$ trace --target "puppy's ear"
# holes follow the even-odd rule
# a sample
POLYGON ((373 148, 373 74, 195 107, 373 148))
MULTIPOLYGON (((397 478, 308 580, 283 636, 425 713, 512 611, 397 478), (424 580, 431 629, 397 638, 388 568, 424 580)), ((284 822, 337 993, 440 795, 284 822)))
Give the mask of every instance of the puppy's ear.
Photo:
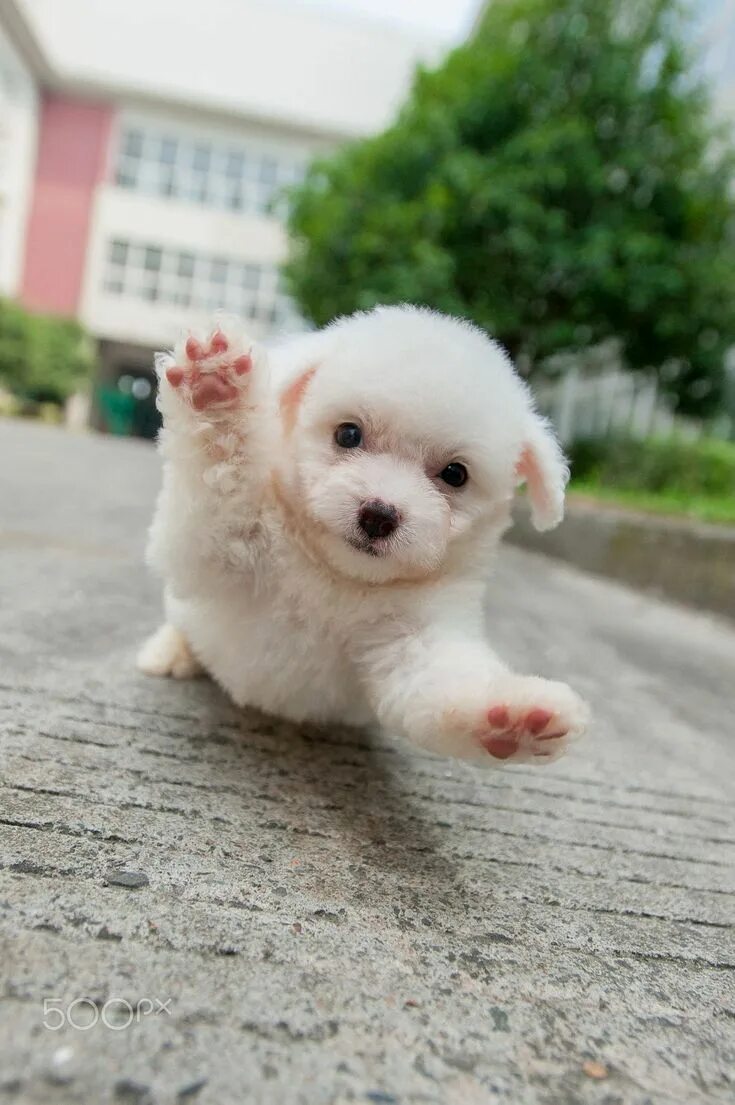
POLYGON ((553 528, 561 522, 564 512, 564 495, 569 476, 569 468, 559 443, 549 423, 537 414, 531 413, 529 417, 525 441, 516 465, 516 473, 520 483, 526 483, 531 506, 531 514, 534 527, 540 531, 553 528))
POLYGON ((317 365, 312 365, 300 373, 285 389, 280 398, 280 411, 286 436, 290 435, 296 423, 300 406, 306 391, 317 369, 317 365))

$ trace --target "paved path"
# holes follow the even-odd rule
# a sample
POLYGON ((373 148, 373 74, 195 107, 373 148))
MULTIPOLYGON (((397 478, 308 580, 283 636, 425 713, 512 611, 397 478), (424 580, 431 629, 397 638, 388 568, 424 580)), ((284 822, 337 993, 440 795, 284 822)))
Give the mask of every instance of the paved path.
POLYGON ((457 1103, 648 1105, 735 1101, 735 735, 733 731, 735 635, 732 628, 508 548, 497 571, 490 621, 509 658, 551 676, 569 678, 594 704, 597 723, 587 742, 553 768, 488 773, 418 754, 390 742, 289 726, 236 712, 209 681, 181 684, 143 679, 131 666, 136 645, 159 620, 158 592, 141 567, 141 546, 159 474, 154 451, 138 442, 65 436, 50 428, 0 423, 0 685, 0 997, 0 1102, 100 1105, 243 1105, 247 1103, 457 1103), (49 1025, 68 1014, 80 1027, 44 1028, 43 999, 57 999, 49 1025), (144 873, 144 887, 118 885, 120 871, 144 873))

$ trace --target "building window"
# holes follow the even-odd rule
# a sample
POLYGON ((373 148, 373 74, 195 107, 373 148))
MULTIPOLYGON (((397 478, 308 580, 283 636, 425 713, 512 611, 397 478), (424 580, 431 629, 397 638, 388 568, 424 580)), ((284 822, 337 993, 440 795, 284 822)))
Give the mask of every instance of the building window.
POLYGON ((296 183, 303 175, 304 165, 294 157, 276 156, 272 150, 261 150, 254 146, 234 146, 228 142, 202 142, 184 135, 171 134, 159 129, 130 126, 124 129, 119 144, 115 176, 118 186, 142 193, 180 199, 188 202, 234 211, 267 213, 276 210, 284 187, 296 183))
POLYGON ((301 324, 293 304, 282 291, 276 266, 261 265, 219 255, 200 253, 152 244, 115 239, 108 243, 103 288, 108 294, 206 312, 223 309, 245 319, 251 319, 263 323, 267 330, 298 328, 301 324))

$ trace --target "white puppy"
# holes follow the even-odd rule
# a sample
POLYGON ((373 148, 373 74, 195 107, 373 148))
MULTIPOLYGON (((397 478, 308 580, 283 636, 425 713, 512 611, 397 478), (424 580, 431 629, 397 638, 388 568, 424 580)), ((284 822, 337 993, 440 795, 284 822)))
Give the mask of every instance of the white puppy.
POLYGON ((470 324, 419 308, 381 308, 337 321, 323 331, 289 341, 267 354, 231 327, 219 328, 207 339, 193 336, 159 360, 164 483, 151 533, 149 558, 164 577, 167 623, 142 648, 138 666, 150 674, 190 677, 203 666, 236 701, 293 719, 361 725, 376 721, 432 752, 495 761, 548 763, 587 725, 588 708, 566 684, 512 673, 487 644, 483 607, 490 558, 510 520, 511 501, 518 482, 526 481, 535 525, 543 530, 561 520, 567 469, 559 446, 501 348, 470 324))

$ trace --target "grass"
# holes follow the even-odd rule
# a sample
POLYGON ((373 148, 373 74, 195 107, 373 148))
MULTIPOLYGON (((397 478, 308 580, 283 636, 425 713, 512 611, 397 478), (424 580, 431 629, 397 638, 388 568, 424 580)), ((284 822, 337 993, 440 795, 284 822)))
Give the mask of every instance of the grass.
POLYGON ((610 487, 588 479, 573 479, 569 489, 572 498, 577 497, 632 509, 654 514, 680 518, 684 517, 706 522, 735 525, 735 495, 692 495, 685 492, 670 490, 655 492, 610 487))

